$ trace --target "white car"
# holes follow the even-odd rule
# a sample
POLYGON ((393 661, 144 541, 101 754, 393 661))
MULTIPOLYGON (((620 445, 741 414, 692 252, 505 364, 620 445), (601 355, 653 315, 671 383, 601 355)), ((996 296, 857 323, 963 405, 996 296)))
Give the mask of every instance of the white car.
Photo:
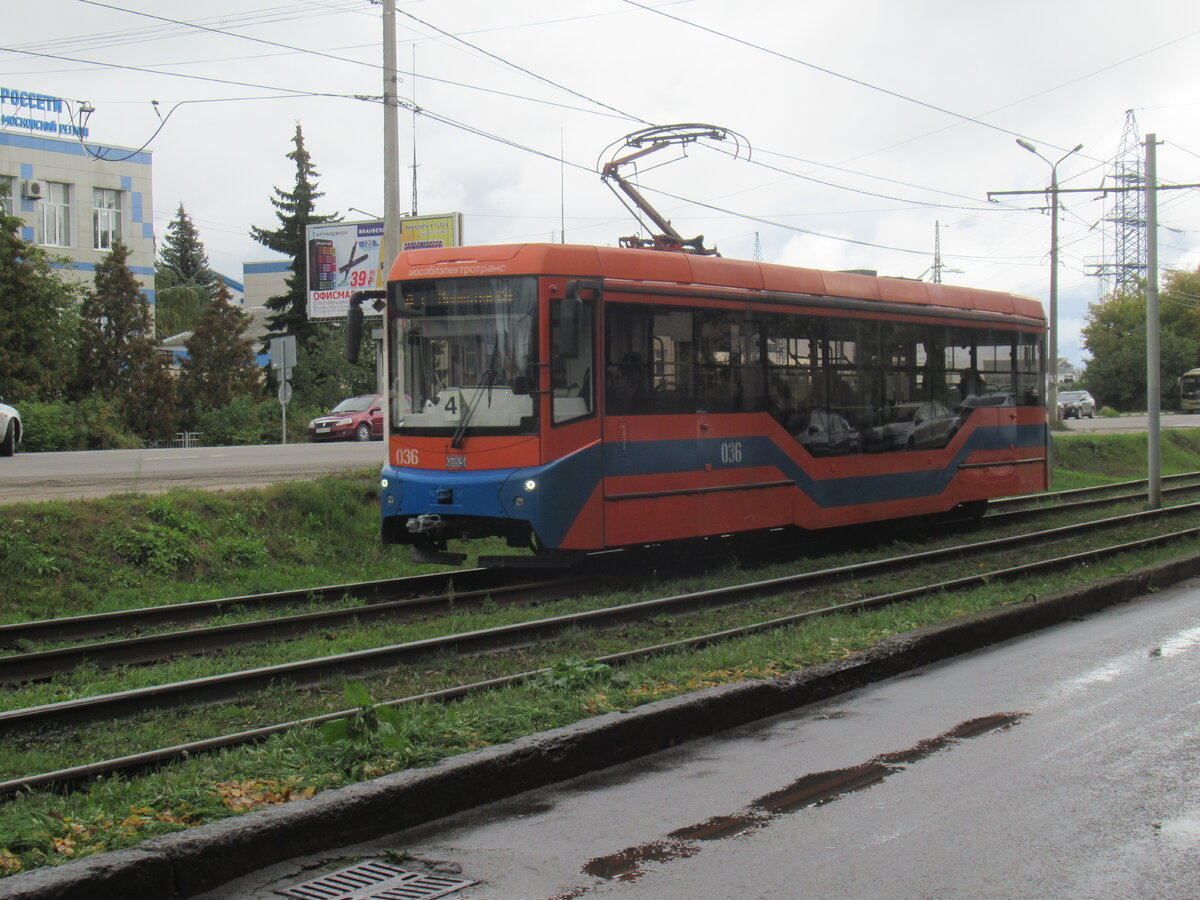
POLYGON ((0 401, 0 456, 11 456, 15 453, 16 445, 22 441, 22 425, 19 413, 15 408, 0 401))

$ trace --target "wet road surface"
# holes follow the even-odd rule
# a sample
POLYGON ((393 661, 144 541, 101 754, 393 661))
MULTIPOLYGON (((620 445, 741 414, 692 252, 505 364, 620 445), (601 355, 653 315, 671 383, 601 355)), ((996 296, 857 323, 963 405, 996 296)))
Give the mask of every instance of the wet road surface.
POLYGON ((1193 581, 1091 617, 866 688, 826 703, 372 842, 272 868, 204 896, 211 899, 265 897, 338 866, 395 851, 401 867, 476 882, 448 895, 456 900, 563 900, 588 897, 634 900, 745 898, 1183 898, 1200 896, 1200 581, 1193 581))

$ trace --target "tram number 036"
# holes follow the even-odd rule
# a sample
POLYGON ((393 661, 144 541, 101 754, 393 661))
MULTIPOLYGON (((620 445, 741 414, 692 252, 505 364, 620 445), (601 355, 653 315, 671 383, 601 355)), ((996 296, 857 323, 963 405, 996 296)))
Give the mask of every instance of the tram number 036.
POLYGON ((741 463, 743 459, 742 441, 734 442, 722 442, 720 446, 720 460, 722 464, 728 465, 741 463))
POLYGON ((419 450, 410 448, 401 448, 396 451, 394 464, 398 466, 419 466, 419 450))

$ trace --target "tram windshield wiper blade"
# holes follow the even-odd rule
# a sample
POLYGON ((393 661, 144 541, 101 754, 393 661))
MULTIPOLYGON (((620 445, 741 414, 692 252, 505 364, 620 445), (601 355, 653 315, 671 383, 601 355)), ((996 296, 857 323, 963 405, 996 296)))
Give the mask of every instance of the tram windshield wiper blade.
POLYGON ((460 449, 469 423, 485 391, 489 394, 497 376, 495 369, 489 369, 485 374, 483 382, 477 389, 473 398, 461 415, 460 422, 452 437, 451 444, 451 449, 460 449))

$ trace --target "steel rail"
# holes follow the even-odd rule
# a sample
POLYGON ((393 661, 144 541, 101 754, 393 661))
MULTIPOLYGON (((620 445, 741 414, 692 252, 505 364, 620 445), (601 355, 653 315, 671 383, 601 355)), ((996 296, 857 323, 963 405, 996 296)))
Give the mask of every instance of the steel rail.
POLYGON ((373 601, 428 594, 444 594, 457 590, 482 590, 501 585, 519 583, 522 577, 517 570, 472 568, 445 573, 433 573, 395 578, 196 601, 0 625, 0 646, 12 646, 21 642, 92 638, 111 634, 119 630, 195 621, 224 614, 232 609, 276 606, 309 601, 314 599, 334 601, 352 597, 367 598, 373 601))
MULTIPOLYGON (((55 640, 79 640, 106 636, 119 631, 198 621, 219 616, 233 609, 263 608, 317 600, 335 601, 353 597, 367 599, 371 604, 385 602, 404 596, 414 597, 429 594, 445 594, 454 589, 472 591, 519 583, 536 569, 524 572, 518 568, 471 568, 445 573, 430 573, 413 576, 228 597, 82 615, 0 624, 0 647, 11 647, 25 643, 55 640)), ((991 501, 991 508, 1079 496, 1147 484, 1144 479, 1050 493, 1024 495, 991 501)), ((1200 472, 1163 476, 1163 481, 1200 477, 1200 472)), ((1032 513, 1042 510, 1076 508, 1062 504, 1021 511, 1032 513)), ((1141 498, 1139 494, 1124 494, 1104 502, 1141 498)), ((1010 514, 991 513, 984 519, 994 521, 1010 514)), ((1185 491, 1192 488, 1184 487, 1171 491, 1185 491)))
POLYGON ((132 638, 71 646, 42 651, 0 656, 0 684, 40 681, 67 672, 85 662, 101 666, 132 665, 159 661, 170 656, 195 655, 257 641, 293 638, 323 627, 430 613, 443 613, 450 606, 476 606, 488 599, 500 599, 509 594, 520 594, 517 603, 557 596, 565 588, 577 588, 586 582, 582 579, 572 578, 540 582, 533 582, 437 595, 376 602, 369 604, 224 625, 147 635, 132 638))
MULTIPOLYGON (((560 582, 527 582, 478 590, 389 601, 379 599, 360 607, 343 608, 206 628, 185 630, 0 657, 0 684, 45 680, 68 671, 86 661, 103 666, 149 664, 171 655, 196 655, 230 646, 268 639, 288 639, 320 627, 334 626, 355 620, 367 621, 380 618, 435 612, 452 600, 470 602, 491 594, 498 595, 541 588, 553 595, 560 582)), ((377 597, 386 591, 440 584, 439 580, 453 577, 444 573, 440 575, 313 588, 307 595, 337 596, 354 593, 361 586, 377 597)), ((989 523, 1059 511, 1142 498, 1141 494, 1124 494, 1072 503, 1043 506, 988 516, 989 523)), ((257 605, 272 605, 293 600, 304 591, 292 591, 248 596, 257 605)), ((1145 484, 1145 480, 1090 488, 1076 489, 1043 496, 1075 496, 1145 484)), ((246 598, 239 597, 197 602, 202 606, 242 606, 246 598)), ((1167 489, 1164 493, 1190 492, 1200 489, 1200 484, 1167 489)), ((480 580, 491 572, 478 569, 465 571, 480 580)), ((20 624, 42 628, 56 620, 20 624)), ((133 613, 168 611, 172 609, 153 607, 133 613)), ((501 580, 513 580, 506 569, 500 573, 501 580)))
MULTIPOLYGON (((989 508, 997 506, 1003 507, 1046 500, 1063 500, 1076 496, 1082 496, 1123 489, 1148 486, 1148 479, 1136 479, 1107 484, 1050 492, 1034 493, 996 499, 989 501, 989 508)), ((1187 479, 1200 479, 1200 471, 1180 473, 1161 477, 1163 482, 1187 479)), ((1122 496, 1137 497, 1137 493, 1122 496)))
MULTIPOLYGON (((356 620, 365 621, 381 618, 435 612, 452 600, 470 603, 486 596, 542 589, 552 592, 558 587, 556 582, 529 582, 516 585, 391 601, 377 601, 365 606, 328 610, 199 629, 191 629, 5 656, 0 656, 0 684, 45 680, 68 671, 86 661, 101 666, 134 665, 154 662, 171 655, 197 655, 214 650, 261 640, 291 638, 320 627, 335 626, 356 620)), ((424 586, 450 576, 438 575, 431 582, 427 576, 390 582, 382 581, 362 583, 377 596, 389 586, 424 586)), ((1073 507, 1059 505, 999 514, 990 518, 993 523, 1012 517, 1020 518, 1073 507)), ((297 590, 275 594, 250 595, 257 605, 269 605, 296 598, 297 590)), ((312 590, 328 596, 354 592, 355 585, 337 585, 312 590)), ((241 605, 243 598, 228 598, 214 601, 201 601, 201 605, 241 605)), ((1127 499, 1131 494, 1102 501, 1086 501, 1083 505, 1127 499)), ((1078 489, 1061 493, 1075 495, 1093 489, 1078 489)), ((28 624, 42 627, 46 621, 28 624)), ((1198 486, 1173 490, 1195 490, 1198 486)), ((485 570, 469 570, 480 574, 485 570)))
POLYGON ((448 635, 322 657, 0 712, 0 736, 27 732, 32 729, 108 720, 152 709, 225 701, 280 681, 302 686, 317 684, 330 675, 374 670, 448 652, 464 655, 488 650, 526 648, 575 627, 602 628, 641 620, 656 615, 694 611, 776 595, 796 588, 848 577, 862 577, 916 564, 948 560, 968 553, 995 552, 1096 530, 1200 510, 1200 502, 1132 513, 1035 532, 802 573, 731 586, 448 635))
MULTIPOLYGON (((1200 526, 1108 546, 874 596, 773 618, 724 630, 595 657, 595 662, 620 665, 671 651, 696 649, 751 634, 792 626, 817 617, 868 610, 947 591, 958 590, 1035 573, 1046 572, 1187 537, 1200 536, 1200 526)), ((342 710, 116 758, 18 778, 0 781, 0 798, 35 789, 67 789, 97 778, 119 773, 130 774, 221 749, 258 742, 300 726, 314 726, 354 714, 356 709, 342 710)), ((376 707, 396 707, 418 702, 444 702, 523 681, 551 671, 541 668, 381 702, 376 707)))

